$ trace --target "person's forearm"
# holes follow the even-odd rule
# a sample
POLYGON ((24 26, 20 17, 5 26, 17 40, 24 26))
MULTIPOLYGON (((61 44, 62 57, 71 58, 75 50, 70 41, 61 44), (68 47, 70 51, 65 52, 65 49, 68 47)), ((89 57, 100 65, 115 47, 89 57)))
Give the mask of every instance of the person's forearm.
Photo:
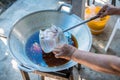
POLYGON ((120 7, 116 7, 115 10, 114 16, 115 15, 120 15, 120 7))
POLYGON ((90 68, 97 71, 102 72, 114 74, 120 75, 120 58, 114 56, 99 54, 97 54, 84 51, 77 50, 72 56, 72 60, 73 60, 90 68))

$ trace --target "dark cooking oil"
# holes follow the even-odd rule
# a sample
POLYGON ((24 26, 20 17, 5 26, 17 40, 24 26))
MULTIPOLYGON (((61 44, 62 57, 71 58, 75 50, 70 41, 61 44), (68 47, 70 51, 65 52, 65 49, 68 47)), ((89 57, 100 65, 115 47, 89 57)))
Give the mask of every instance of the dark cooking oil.
MULTIPOLYGON (((43 52, 40 46, 40 44, 39 40, 40 42, 39 37, 39 31, 36 32, 30 36, 27 42, 25 47, 25 51, 27 56, 32 62, 41 66, 43 66, 48 67, 46 66, 51 67, 62 65, 68 62, 68 60, 57 58, 56 59, 54 55, 51 51, 51 53, 47 53, 47 54, 43 52)), ((65 34, 65 35, 68 40, 69 44, 74 46, 77 47, 78 47, 77 42, 77 41, 73 35, 72 34, 72 37, 70 33, 69 33, 65 34)))

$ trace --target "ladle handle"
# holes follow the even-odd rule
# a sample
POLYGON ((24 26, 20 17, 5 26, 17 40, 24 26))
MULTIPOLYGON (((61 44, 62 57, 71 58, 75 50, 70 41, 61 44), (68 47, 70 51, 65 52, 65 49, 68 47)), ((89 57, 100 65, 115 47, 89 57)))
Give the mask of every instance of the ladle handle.
POLYGON ((96 16, 90 18, 86 20, 85 20, 82 22, 76 25, 65 30, 63 30, 63 32, 67 32, 68 31, 81 25, 93 20, 100 17, 98 16, 100 15, 96 15, 96 16))

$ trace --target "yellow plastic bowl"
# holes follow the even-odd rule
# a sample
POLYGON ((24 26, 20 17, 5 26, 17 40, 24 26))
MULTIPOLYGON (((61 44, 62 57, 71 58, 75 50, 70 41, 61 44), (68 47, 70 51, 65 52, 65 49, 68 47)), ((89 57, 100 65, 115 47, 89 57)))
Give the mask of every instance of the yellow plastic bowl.
MULTIPOLYGON (((93 20, 87 23, 89 28, 90 28, 90 29, 93 35, 94 34, 99 34, 103 32, 106 24, 110 17, 111 16, 105 16, 105 17, 93 20)), ((91 7, 86 8, 85 12, 85 16, 87 16, 86 19, 91 17, 88 17, 92 15, 93 15, 93 11, 94 12, 94 16, 98 13, 101 8, 100 6, 95 6, 94 9, 89 8, 91 7)))

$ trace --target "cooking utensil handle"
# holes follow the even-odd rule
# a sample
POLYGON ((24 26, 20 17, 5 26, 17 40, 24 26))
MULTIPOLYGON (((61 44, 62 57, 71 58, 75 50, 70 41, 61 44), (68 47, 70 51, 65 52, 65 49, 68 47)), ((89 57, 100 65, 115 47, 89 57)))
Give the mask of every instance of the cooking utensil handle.
POLYGON ((2 34, 0 34, 0 37, 7 39, 7 37, 2 34))
POLYGON ((69 4, 63 3, 63 5, 62 3, 58 9, 58 11, 66 12, 70 14, 72 9, 72 6, 69 4))
POLYGON ((19 68, 27 72, 32 72, 36 70, 34 69, 32 69, 27 67, 23 65, 18 65, 18 69, 19 68))
POLYGON ((68 31, 81 25, 93 20, 100 17, 98 16, 100 15, 96 15, 96 16, 90 18, 86 20, 85 20, 82 22, 76 25, 65 30, 62 32, 67 32, 68 31))

